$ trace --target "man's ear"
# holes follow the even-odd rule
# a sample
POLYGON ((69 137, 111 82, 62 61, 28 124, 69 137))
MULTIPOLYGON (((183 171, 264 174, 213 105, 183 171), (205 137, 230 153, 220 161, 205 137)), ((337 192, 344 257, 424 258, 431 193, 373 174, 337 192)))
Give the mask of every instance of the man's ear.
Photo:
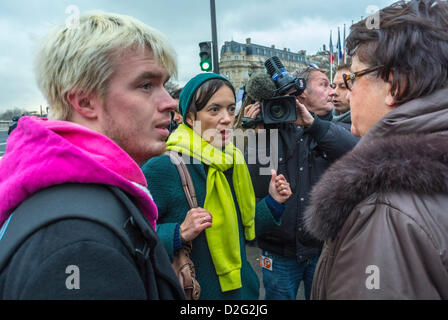
POLYGON ((75 111, 77 113, 83 117, 92 120, 98 118, 98 103, 99 99, 95 94, 89 93, 83 90, 78 89, 74 89, 67 93, 67 100, 71 105, 75 111))
POLYGON ((307 92, 306 88, 298 97, 297 95, 297 100, 298 98, 299 102, 303 104, 307 97, 307 94, 306 90, 307 92))

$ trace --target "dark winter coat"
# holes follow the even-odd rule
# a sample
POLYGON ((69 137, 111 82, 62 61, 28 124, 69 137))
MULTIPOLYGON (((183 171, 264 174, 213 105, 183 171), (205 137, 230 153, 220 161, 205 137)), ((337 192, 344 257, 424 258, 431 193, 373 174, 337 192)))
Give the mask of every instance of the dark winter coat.
POLYGON ((388 114, 373 127, 352 152, 346 155, 329 169, 312 191, 311 204, 305 215, 307 228, 315 237, 326 242, 314 276, 312 299, 448 299, 448 89, 443 89, 427 97, 414 100, 398 107, 388 114))
MULTIPOLYGON (((157 223, 157 232, 171 260, 174 260, 175 249, 174 244, 180 238, 176 233, 176 227, 184 221, 187 213, 190 209, 181 182, 178 170, 167 155, 153 158, 144 165, 142 169, 148 181, 148 187, 159 210, 159 217, 157 223)), ((225 173, 235 201, 238 218, 239 237, 241 257, 241 274, 242 288, 226 292, 222 292, 211 256, 205 232, 201 232, 192 242, 191 258, 195 266, 196 276, 201 288, 201 299, 208 300, 219 300, 223 299, 240 300, 255 300, 259 298, 259 279, 246 258, 246 246, 242 221, 240 212, 233 187, 232 177, 233 169, 229 169, 225 173)), ((191 157, 191 161, 187 166, 194 185, 199 207, 204 207, 206 193, 207 167, 202 163, 196 163, 191 157)), ((256 235, 266 231, 277 225, 265 200, 258 202, 256 208, 255 225, 256 235)))
POLYGON ((350 131, 351 131, 351 112, 350 110, 342 114, 338 115, 336 113, 334 109, 333 112, 333 117, 332 121, 337 124, 340 125, 350 131))

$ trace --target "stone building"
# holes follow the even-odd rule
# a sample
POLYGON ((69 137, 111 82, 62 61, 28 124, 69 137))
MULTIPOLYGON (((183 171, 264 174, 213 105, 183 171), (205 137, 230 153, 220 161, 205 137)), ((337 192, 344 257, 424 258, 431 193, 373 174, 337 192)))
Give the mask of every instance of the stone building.
POLYGON ((307 59, 310 64, 314 64, 315 65, 320 69, 326 72, 330 72, 330 52, 326 50, 325 44, 322 49, 317 52, 313 55, 307 55, 307 59))
POLYGON ((236 89, 243 87, 252 74, 258 72, 264 72, 264 62, 269 58, 275 56, 279 57, 288 72, 292 73, 296 70, 307 66, 307 58, 305 52, 301 51, 297 53, 293 52, 286 48, 282 49, 276 49, 274 45, 267 47, 251 43, 251 39, 249 37, 244 44, 233 41, 225 42, 221 49, 219 68, 221 74, 229 79, 236 89))

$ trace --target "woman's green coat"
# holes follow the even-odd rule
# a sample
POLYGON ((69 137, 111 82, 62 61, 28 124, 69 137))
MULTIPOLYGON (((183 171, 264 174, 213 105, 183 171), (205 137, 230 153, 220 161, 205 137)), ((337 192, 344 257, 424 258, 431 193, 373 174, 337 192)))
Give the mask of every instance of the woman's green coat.
MULTIPOLYGON (((172 262, 174 258, 174 237, 177 224, 181 224, 185 218, 189 208, 176 166, 171 161, 167 154, 152 159, 145 164, 142 169, 148 182, 148 188, 158 208, 157 232, 163 243, 172 262)), ((204 231, 193 241, 193 248, 190 256, 195 265, 196 276, 201 286, 201 299, 213 300, 224 299, 238 300, 243 299, 259 299, 259 279, 247 260, 246 255, 246 245, 240 211, 236 203, 239 224, 239 238, 242 261, 241 274, 242 288, 227 292, 221 292, 219 282, 208 247, 204 231)), ((195 188, 199 207, 203 207, 206 193, 206 168, 204 164, 193 158, 187 166, 195 188)), ((280 224, 273 217, 264 199, 257 204, 255 221, 256 235, 262 234, 274 226, 280 224)), ((234 200, 236 202, 236 196, 233 188, 231 168, 225 174, 231 188, 234 200)), ((235 245, 230 241, 227 245, 235 245)))

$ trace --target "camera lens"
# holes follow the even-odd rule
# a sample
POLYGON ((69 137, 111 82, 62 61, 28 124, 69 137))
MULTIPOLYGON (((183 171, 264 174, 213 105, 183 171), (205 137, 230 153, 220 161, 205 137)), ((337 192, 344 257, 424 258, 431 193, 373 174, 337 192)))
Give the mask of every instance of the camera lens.
POLYGON ((283 96, 281 97, 275 97, 270 99, 266 99, 262 101, 261 109, 262 121, 266 124, 276 124, 289 122, 293 122, 297 120, 297 115, 296 98, 288 96, 283 96))
POLYGON ((282 118, 285 114, 285 112, 284 108, 280 105, 273 105, 271 108, 271 114, 274 119, 278 119, 282 118))

